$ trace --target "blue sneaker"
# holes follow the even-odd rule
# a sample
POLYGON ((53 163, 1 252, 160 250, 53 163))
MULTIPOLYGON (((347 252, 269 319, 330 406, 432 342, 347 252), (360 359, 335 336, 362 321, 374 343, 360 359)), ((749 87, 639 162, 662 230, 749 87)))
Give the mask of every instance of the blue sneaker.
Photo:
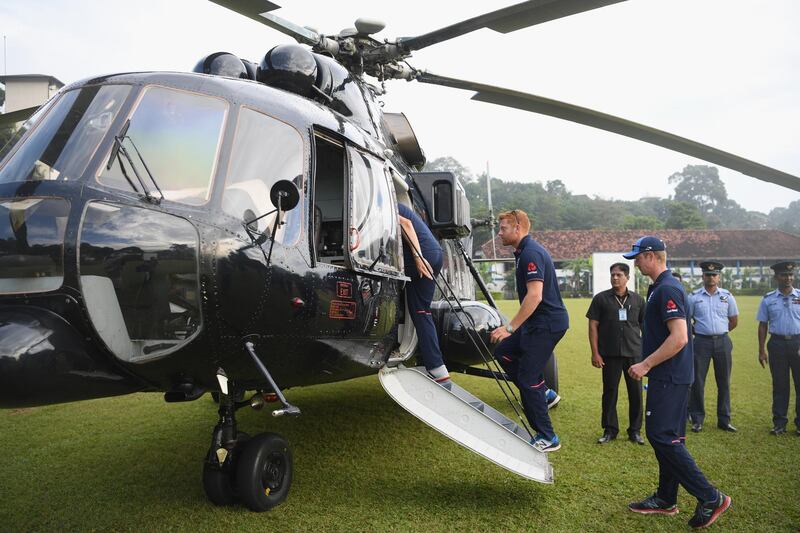
POLYGON ((557 406, 557 404, 561 401, 561 397, 557 393, 557 392, 552 389, 547 389, 545 395, 546 393, 546 399, 549 410, 557 406))
POLYGON ((553 439, 549 440, 537 434, 540 438, 536 439, 533 445, 534 448, 543 453, 549 453, 560 449, 561 445, 559 437, 556 434, 553 439))

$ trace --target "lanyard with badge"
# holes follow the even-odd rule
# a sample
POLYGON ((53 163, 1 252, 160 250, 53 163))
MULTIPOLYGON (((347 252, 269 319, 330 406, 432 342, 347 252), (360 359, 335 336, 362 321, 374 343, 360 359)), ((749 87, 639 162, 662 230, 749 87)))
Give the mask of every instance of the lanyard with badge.
POLYGON ((625 297, 620 302, 620 300, 615 293, 614 297, 620 307, 618 311, 618 321, 627 321, 627 309, 625 305, 629 295, 626 293, 625 297))

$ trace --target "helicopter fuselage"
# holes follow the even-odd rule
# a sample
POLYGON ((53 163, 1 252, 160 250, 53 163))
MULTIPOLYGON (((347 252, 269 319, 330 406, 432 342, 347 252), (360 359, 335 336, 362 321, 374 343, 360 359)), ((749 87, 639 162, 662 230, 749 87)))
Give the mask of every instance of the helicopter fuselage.
POLYGON ((403 276, 396 221, 393 177, 408 171, 380 140, 377 120, 372 132, 309 100, 250 81, 182 73, 139 73, 96 78, 67 87, 32 119, 30 128, 7 154, 0 175, 0 202, 7 214, 0 223, 5 273, 0 288, 0 406, 8 407, 60 402, 132 392, 216 387, 215 372, 221 367, 242 386, 262 388, 263 378, 244 352, 243 338, 251 339, 281 388, 341 380, 371 373, 384 364, 397 343, 403 276), (274 237, 274 218, 253 222, 266 211, 270 182, 291 179, 302 193, 299 205, 283 217, 274 237), (366 197, 353 176, 366 168, 383 190, 366 197), (141 158, 124 159, 115 145, 129 138, 141 158), (344 228, 338 237, 321 236, 318 225, 344 228), (269 151, 264 168, 251 168, 260 161, 249 155, 269 151), (320 175, 328 171, 327 190, 322 192, 320 175), (259 136, 264 129, 275 128, 276 136, 259 136), (344 200, 338 212, 332 206, 337 198, 344 200), (209 148, 205 153, 191 153, 197 146, 209 148))

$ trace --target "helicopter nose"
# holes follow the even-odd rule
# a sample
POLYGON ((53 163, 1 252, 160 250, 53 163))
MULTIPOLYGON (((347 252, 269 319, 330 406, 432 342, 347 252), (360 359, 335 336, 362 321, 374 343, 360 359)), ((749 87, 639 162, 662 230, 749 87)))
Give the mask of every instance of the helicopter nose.
POLYGON ((34 406, 122 394, 138 390, 142 387, 128 377, 120 375, 108 362, 104 355, 91 345, 64 318, 49 310, 34 306, 3 306, 0 310, 0 408, 34 406))

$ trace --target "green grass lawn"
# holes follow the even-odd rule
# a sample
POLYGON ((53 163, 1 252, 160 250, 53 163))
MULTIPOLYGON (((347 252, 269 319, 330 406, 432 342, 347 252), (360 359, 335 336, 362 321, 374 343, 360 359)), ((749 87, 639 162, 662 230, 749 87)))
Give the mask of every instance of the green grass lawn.
MULTIPOLYGON (((678 517, 634 515, 625 509, 628 502, 653 493, 657 480, 657 465, 651 449, 620 439, 602 447, 595 443, 600 434, 601 374, 590 363, 584 315, 590 300, 567 300, 573 327, 558 347, 561 405, 551 413, 564 447, 550 456, 557 477, 554 486, 523 480, 458 446, 406 413, 383 392, 376 376, 335 384, 288 391, 289 398, 304 411, 298 419, 274 419, 265 412, 240 411, 239 426, 250 433, 273 430, 287 437, 294 449, 295 481, 287 502, 270 513, 254 514, 241 507, 216 508, 205 500, 200 480, 201 465, 216 418, 216 408, 208 396, 187 404, 164 404, 160 394, 145 394, 28 409, 0 411, 0 531, 95 530, 202 530, 361 531, 378 530, 529 531, 541 527, 548 533, 582 531, 672 531, 684 529, 696 502, 681 489, 678 517)), ((732 435, 716 429, 716 387, 710 375, 706 390, 707 429, 688 438, 688 447, 709 479, 733 497, 733 508, 714 527, 720 530, 755 531, 800 531, 800 436, 771 437, 771 387, 769 373, 758 365, 755 312, 759 297, 740 297, 740 327, 733 332, 732 422, 740 431, 732 435)), ((502 394, 491 380, 458 375, 455 381, 497 408, 503 408, 502 394)), ((623 385, 618 408, 622 430, 627 425, 627 404, 623 385)), ((515 312, 516 302, 501 302, 506 315, 515 312)), ((794 392, 789 417, 794 416, 794 392)))

